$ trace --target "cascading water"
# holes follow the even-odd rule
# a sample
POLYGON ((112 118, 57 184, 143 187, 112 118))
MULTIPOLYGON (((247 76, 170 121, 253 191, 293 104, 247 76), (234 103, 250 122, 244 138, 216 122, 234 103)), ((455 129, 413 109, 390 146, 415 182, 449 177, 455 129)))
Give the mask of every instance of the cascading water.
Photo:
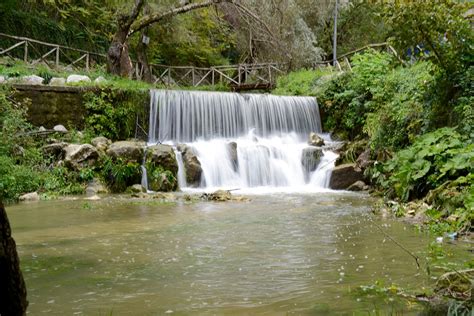
MULTIPOLYGON (((318 105, 314 97, 287 97, 262 94, 247 94, 189 91, 151 90, 149 133, 149 143, 162 143, 174 145, 184 144, 193 149, 202 168, 201 187, 212 189, 222 188, 231 189, 265 188, 272 190, 276 188, 293 190, 318 189, 327 187, 331 170, 337 155, 329 151, 320 150, 320 155, 302 155, 305 150, 317 148, 308 146, 307 141, 310 132, 321 133, 321 126, 318 105), (314 167, 308 168, 308 163, 314 167)), ((179 168, 178 177, 181 188, 186 187, 185 167, 181 153, 176 149, 179 168)))

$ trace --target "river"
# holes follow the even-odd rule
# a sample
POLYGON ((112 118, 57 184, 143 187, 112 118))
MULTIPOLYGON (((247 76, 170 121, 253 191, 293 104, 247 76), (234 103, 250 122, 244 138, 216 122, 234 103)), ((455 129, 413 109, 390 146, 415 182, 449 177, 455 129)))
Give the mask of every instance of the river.
MULTIPOLYGON (((370 215, 371 198, 363 194, 326 192, 307 194, 283 193, 250 196, 250 202, 162 202, 134 199, 124 196, 108 196, 98 201, 74 200, 46 201, 13 205, 7 208, 20 256, 21 264, 28 290, 29 314, 68 315, 127 315, 186 314, 305 315, 362 312, 373 312, 415 314, 419 307, 380 297, 371 298, 359 295, 358 286, 382 282, 386 285, 397 284, 408 290, 431 286, 434 281, 422 270, 418 270, 414 260, 379 231, 377 225, 424 261, 428 254, 428 246, 434 239, 401 222, 370 215)), ((445 243, 444 250, 452 254, 449 260, 461 263, 468 260, 465 249, 445 243)))

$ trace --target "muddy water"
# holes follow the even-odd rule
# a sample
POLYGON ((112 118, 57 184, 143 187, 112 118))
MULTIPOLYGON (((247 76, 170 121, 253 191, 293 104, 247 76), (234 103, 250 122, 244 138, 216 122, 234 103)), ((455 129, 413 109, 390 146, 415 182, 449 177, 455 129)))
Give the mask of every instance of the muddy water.
MULTIPOLYGON (((184 314, 315 314, 365 312, 392 312, 415 313, 417 309, 385 299, 357 296, 357 286, 372 284, 376 281, 399 284, 407 289, 429 285, 434 281, 417 268, 414 260, 385 237, 374 225, 373 220, 389 234, 421 258, 425 258, 433 237, 425 236, 403 223, 367 216, 372 201, 364 195, 321 193, 304 195, 280 194, 251 197, 251 202, 216 203, 212 202, 174 203, 140 202, 118 197, 109 197, 99 201, 52 201, 9 206, 8 212, 18 246, 24 275, 27 283, 30 314, 67 315, 131 315, 184 314)), ((461 263, 468 260, 467 252, 460 247, 448 247, 454 259, 461 263)))

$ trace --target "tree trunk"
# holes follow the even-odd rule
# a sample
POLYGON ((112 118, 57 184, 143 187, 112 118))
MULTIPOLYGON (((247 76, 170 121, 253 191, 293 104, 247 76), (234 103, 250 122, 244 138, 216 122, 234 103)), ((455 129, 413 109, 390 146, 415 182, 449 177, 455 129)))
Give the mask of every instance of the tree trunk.
POLYGON ((136 51, 138 62, 140 66, 143 71, 141 80, 151 83, 153 82, 152 73, 151 73, 148 59, 147 54, 147 44, 143 43, 143 36, 145 36, 147 31, 143 30, 142 31, 140 35, 140 39, 136 47, 136 51))
POLYGON ((122 29, 116 33, 108 50, 107 57, 107 71, 112 74, 124 77, 131 77, 133 70, 133 66, 129 54, 129 50, 127 42, 128 29, 122 29))
POLYGON ((2 203, 0 201, 0 315, 25 315, 28 304, 26 297, 26 287, 20 268, 18 255, 16 249, 16 245, 14 240, 11 235, 11 230, 7 215, 2 203))

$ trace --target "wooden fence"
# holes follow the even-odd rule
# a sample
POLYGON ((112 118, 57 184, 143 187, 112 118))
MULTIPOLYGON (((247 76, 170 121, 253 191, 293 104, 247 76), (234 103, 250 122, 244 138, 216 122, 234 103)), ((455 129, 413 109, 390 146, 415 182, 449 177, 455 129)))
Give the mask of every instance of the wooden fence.
MULTIPOLYGON (((207 67, 181 66, 174 66, 155 64, 151 64, 149 69, 155 84, 162 84, 168 87, 197 87, 205 85, 225 85, 236 91, 244 90, 267 89, 274 88, 277 76, 286 72, 287 65, 275 63, 259 63, 255 64, 242 64, 207 67)), ((33 39, 0 33, 1 42, 5 47, 0 47, 0 56, 16 60, 20 59, 32 66, 42 64, 52 68, 66 67, 66 69, 84 70, 89 71, 96 68, 105 69, 107 55, 44 42, 33 39)), ((354 54, 370 48, 385 49, 399 58, 395 50, 387 42, 367 45, 338 57, 335 62, 331 60, 315 63, 314 68, 328 67, 332 71, 352 71, 350 59, 354 54)), ((134 65, 133 79, 139 80, 143 79, 144 68, 138 62, 132 61, 134 65)))

